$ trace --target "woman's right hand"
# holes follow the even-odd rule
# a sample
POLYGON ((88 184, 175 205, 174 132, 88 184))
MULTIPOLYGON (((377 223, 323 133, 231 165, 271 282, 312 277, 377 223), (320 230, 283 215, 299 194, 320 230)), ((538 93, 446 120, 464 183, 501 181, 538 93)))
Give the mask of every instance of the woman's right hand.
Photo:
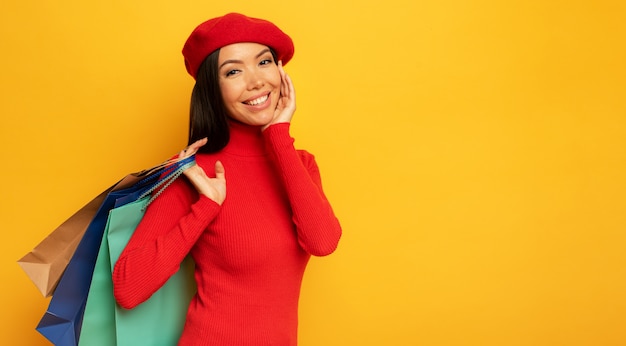
MULTIPOLYGON (((215 166, 215 177, 213 178, 208 177, 205 171, 197 164, 190 167, 182 173, 185 175, 200 194, 204 195, 220 205, 222 204, 226 197, 226 188, 225 171, 224 167, 220 161, 216 161, 215 166)), ((207 140, 206 137, 193 143, 179 154, 179 158, 184 158, 195 154, 199 148, 206 144, 207 140)))

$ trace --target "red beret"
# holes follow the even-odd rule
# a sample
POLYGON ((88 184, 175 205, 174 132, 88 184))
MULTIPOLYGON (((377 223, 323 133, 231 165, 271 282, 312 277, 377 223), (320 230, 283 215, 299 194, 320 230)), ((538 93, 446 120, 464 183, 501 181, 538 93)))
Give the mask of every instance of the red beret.
POLYGON ((187 40, 183 48, 182 53, 185 59, 185 65, 188 72, 194 79, 200 66, 207 56, 216 50, 229 44, 245 42, 252 42, 266 45, 274 50, 279 60, 285 65, 294 55, 294 46, 290 37, 280 30, 277 26, 270 22, 262 19, 248 17, 238 13, 230 13, 220 17, 209 19, 196 27, 187 40))

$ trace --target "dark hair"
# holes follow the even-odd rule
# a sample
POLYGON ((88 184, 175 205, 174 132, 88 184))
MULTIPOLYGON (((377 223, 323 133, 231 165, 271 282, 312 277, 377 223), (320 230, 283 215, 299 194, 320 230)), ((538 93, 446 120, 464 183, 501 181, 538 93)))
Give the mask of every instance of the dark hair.
POLYGON ((224 148, 227 144, 230 138, 227 112, 222 98, 219 84, 218 65, 219 49, 209 55, 199 67, 196 78, 196 82, 191 95, 189 133, 188 146, 201 138, 208 138, 207 144, 200 148, 198 152, 209 153, 216 152, 224 148))

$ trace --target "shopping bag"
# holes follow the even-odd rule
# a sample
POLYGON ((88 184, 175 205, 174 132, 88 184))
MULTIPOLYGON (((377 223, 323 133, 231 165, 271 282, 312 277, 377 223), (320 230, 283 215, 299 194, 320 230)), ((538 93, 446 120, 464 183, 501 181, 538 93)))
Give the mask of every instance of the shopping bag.
MULTIPOLYGON (((167 283, 145 302, 131 310, 123 309, 116 304, 113 294, 112 269, 135 229, 139 223, 150 200, 148 196, 142 197, 136 192, 117 199, 114 208, 110 211, 96 262, 85 308, 78 346, 139 345, 175 345, 180 337, 185 319, 187 307, 196 289, 193 277, 193 262, 189 257, 184 261, 179 271, 169 279, 167 283)), ((170 181, 176 178, 170 176, 170 181)))
POLYGON ((182 165, 194 162, 195 158, 191 157, 174 162, 170 161, 141 172, 128 175, 114 186, 106 196, 84 234, 77 248, 60 280, 46 312, 40 321, 36 329, 55 345, 77 346, 80 335, 83 315, 96 260, 98 254, 109 212, 115 205, 116 200, 124 198, 134 194, 141 194, 155 187, 155 178, 170 174, 182 165))
POLYGON ((44 297, 52 295, 65 269, 76 249, 89 224, 106 196, 111 191, 110 187, 88 203, 54 230, 33 249, 17 261, 19 265, 35 285, 44 297))
POLYGON ((103 235, 94 269, 84 312, 78 345, 81 346, 107 346, 116 345, 115 318, 115 300, 112 294, 113 287, 111 273, 109 249, 108 248, 108 238, 103 235))
MULTIPOLYGON (((138 345, 155 346, 172 346, 176 345, 182 333, 188 307, 192 297, 196 290, 193 274, 194 266, 189 256, 183 263, 178 271, 157 291, 150 298, 133 309, 127 310, 115 304, 115 318, 117 346, 134 346, 138 345)), ((143 198, 135 202, 113 209, 110 213, 107 231, 111 268, 114 268, 116 262, 142 217, 148 202, 148 198, 143 198)))

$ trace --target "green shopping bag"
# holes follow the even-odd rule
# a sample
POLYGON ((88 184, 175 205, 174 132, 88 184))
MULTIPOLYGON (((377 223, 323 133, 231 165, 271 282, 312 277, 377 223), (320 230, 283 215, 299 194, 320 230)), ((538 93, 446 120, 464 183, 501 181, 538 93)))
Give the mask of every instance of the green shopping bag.
POLYGON ((116 303, 113 294, 112 271, 109 253, 109 247, 106 232, 109 226, 109 220, 107 220, 104 233, 97 257, 86 303, 78 345, 81 346, 112 346, 116 345, 115 315, 115 307, 116 303))
MULTIPOLYGON (((138 345, 163 346, 171 346, 176 345, 182 333, 188 306, 196 290, 195 282, 193 276, 193 263, 189 257, 182 262, 180 270, 175 274, 156 292, 145 302, 132 309, 126 310, 115 303, 115 321, 117 346, 134 346, 138 345)), ((116 262, 142 217, 148 202, 148 196, 139 200, 114 209, 110 213, 107 233, 111 268, 113 268, 116 262)))

